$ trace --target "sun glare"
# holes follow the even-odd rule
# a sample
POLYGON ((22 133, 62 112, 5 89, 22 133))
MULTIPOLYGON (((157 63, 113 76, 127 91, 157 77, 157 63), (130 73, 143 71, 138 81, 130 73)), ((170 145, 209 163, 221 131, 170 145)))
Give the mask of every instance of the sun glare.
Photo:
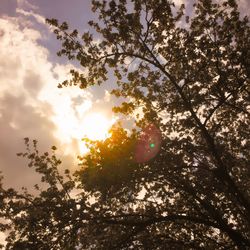
POLYGON ((77 136, 79 140, 78 145, 79 143, 79 149, 81 154, 87 153, 88 151, 84 141, 82 141, 82 138, 87 138, 91 140, 105 140, 109 135, 109 130, 114 123, 114 119, 109 119, 102 114, 100 113, 91 113, 87 115, 86 115, 82 121, 82 122, 77 132, 77 136))
POLYGON ((103 140, 107 138, 108 136, 108 131, 110 128, 112 124, 112 121, 110 121, 103 115, 99 113, 92 113, 88 115, 87 115, 83 121, 83 130, 82 132, 84 137, 86 137, 92 140, 103 140))
POLYGON ((83 154, 87 152, 87 148, 85 144, 82 140, 82 138, 87 138, 91 140, 103 140, 109 137, 109 130, 114 123, 113 119, 110 120, 102 114, 100 113, 91 113, 87 115, 86 115, 81 124, 80 128, 78 132, 79 144, 80 153, 83 154))
POLYGON ((85 114, 80 118, 76 116, 71 112, 65 112, 63 116, 59 115, 55 117, 55 121, 58 126, 58 136, 63 143, 69 144, 72 140, 76 140, 78 145, 79 153, 84 154, 88 152, 87 148, 84 141, 81 139, 86 138, 93 140, 103 140, 109 137, 109 130, 114 123, 116 119, 110 119, 101 113, 95 112, 85 114))

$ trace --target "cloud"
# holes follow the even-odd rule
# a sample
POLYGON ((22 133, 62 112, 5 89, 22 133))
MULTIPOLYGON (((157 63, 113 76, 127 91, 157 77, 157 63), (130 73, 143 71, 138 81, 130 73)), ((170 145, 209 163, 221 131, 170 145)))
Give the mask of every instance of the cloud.
POLYGON ((55 130, 55 126, 49 119, 45 117, 33 107, 25 103, 25 95, 15 96, 7 93, 0 101, 1 110, 0 125, 0 138, 1 142, 0 147, 0 165, 6 180, 5 185, 13 187, 20 188, 25 185, 32 186, 39 181, 38 176, 32 171, 26 167, 27 163, 26 161, 16 156, 16 152, 24 151, 23 137, 27 136, 34 139, 39 138, 39 146, 42 150, 46 150, 52 145, 57 143, 53 136, 53 131, 55 130))
POLYGON ((27 9, 36 10, 34 11, 38 10, 38 6, 35 5, 30 3, 28 0, 16 0, 17 2, 18 9, 19 8, 23 9, 27 9))
POLYGON ((33 12, 32 10, 26 11, 20 8, 16 8, 16 13, 23 15, 27 17, 31 17, 35 18, 36 21, 41 24, 45 24, 46 22, 45 23, 45 18, 43 16, 33 12))
POLYGON ((33 183, 34 179, 34 174, 25 167, 26 163, 16 157, 16 153, 24 149, 22 138, 29 136, 32 138, 39 138, 43 149, 49 146, 48 144, 56 143, 53 134, 56 125, 50 121, 49 117, 53 112, 51 105, 44 102, 42 103, 37 101, 38 95, 44 84, 46 72, 50 72, 51 68, 51 64, 46 61, 48 52, 43 48, 38 46, 36 42, 41 36, 38 31, 28 28, 22 28, 19 22, 22 21, 15 18, 6 17, 0 19, 0 28, 2 36, 0 38, 0 138, 1 142, 0 151, 0 167, 4 174, 6 179, 6 184, 9 186, 19 187, 25 184, 33 183))
MULTIPOLYGON (((36 41, 41 38, 41 34, 37 31, 27 27, 23 28, 21 26, 20 21, 23 21, 15 18, 10 18, 6 17, 0 19, 0 30, 2 35, 0 38, 1 43, 0 44, 1 49, 0 52, 0 58, 1 86, 0 84, 1 96, 7 91, 11 91, 12 94, 17 95, 24 92, 29 90, 24 85, 24 80, 29 78, 32 71, 34 76, 34 74, 40 74, 51 69, 51 63, 45 63, 47 59, 48 53, 46 49, 39 46, 36 41), (38 65, 42 66, 38 71, 36 68, 38 65)), ((33 96, 29 94, 29 98, 33 96)))
MULTIPOLYGON (((79 117, 83 115, 92 105, 92 95, 86 91, 81 91, 77 88, 57 89, 57 83, 66 78, 70 69, 74 67, 70 64, 62 65, 51 62, 49 58, 49 51, 40 42, 43 38, 43 31, 36 29, 30 19, 30 15, 21 15, 17 17, 11 17, 5 16, 0 18, 0 142, 0 170, 2 170, 5 177, 5 185, 17 188, 25 185, 30 187, 39 181, 38 177, 31 170, 26 167, 27 163, 26 161, 16 157, 16 153, 24 150, 22 138, 29 136, 32 139, 38 139, 41 151, 47 151, 53 145, 57 145, 61 149, 61 154, 65 161, 70 165, 74 165, 72 156, 75 157, 79 152, 78 144, 71 131, 63 131, 65 123, 69 125, 73 122, 77 124, 79 117)), ((21 1, 21 5, 27 4, 27 1, 21 1)))

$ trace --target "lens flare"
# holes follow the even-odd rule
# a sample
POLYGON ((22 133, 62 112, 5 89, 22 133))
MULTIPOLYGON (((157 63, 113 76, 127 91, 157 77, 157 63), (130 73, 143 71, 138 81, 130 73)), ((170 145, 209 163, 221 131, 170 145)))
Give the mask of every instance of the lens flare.
POLYGON ((159 129, 154 125, 150 124, 152 125, 149 125, 143 129, 136 145, 135 154, 135 158, 136 162, 140 163, 144 163, 150 160, 156 156, 160 149, 161 145, 161 133, 159 129))

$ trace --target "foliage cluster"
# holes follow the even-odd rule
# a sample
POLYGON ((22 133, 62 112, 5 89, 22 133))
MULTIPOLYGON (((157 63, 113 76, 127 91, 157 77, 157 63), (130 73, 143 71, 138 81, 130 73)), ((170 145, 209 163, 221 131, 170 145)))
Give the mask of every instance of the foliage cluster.
POLYGON ((67 56, 69 60, 77 60, 86 71, 82 72, 71 70, 72 78, 61 83, 59 87, 77 85, 83 89, 95 84, 101 84, 108 79, 108 74, 113 73, 116 78, 116 86, 112 92, 115 96, 126 98, 125 103, 113 109, 128 116, 135 114, 139 108, 144 114, 136 119, 136 125, 142 129, 149 124, 153 124, 160 129, 162 137, 161 147, 157 156, 147 162, 136 162, 134 155, 136 145, 141 136, 138 130, 129 133, 120 126, 113 127, 111 137, 101 142, 89 141, 90 153, 80 158, 82 163, 81 168, 72 176, 67 169, 65 177, 59 174, 58 168, 61 163, 53 153, 40 155, 34 142, 34 149, 21 155, 30 159, 30 166, 40 173, 48 188, 44 190, 38 188, 39 196, 33 196, 26 192, 22 193, 0 186, 1 217, 8 221, 0 226, 0 230, 9 229, 7 249, 73 249, 78 246, 82 249, 250 249, 250 222, 249 115, 250 31, 248 17, 241 18, 236 1, 226 0, 215 3, 211 0, 197 0, 193 7, 193 15, 188 17, 184 5, 179 7, 167 0, 117 0, 101 1, 93 0, 93 11, 98 14, 98 22, 90 21, 89 25, 95 30, 93 34, 86 32, 82 36, 75 30, 71 31, 67 23, 60 24, 55 18, 46 21, 53 26, 58 39, 62 41, 62 48, 57 54, 67 56), (98 34, 98 42, 94 37, 98 34))

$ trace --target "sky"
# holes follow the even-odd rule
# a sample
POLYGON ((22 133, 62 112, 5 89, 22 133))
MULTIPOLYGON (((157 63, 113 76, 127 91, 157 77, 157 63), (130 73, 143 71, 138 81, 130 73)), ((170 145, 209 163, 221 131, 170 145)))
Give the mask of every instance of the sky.
MULTIPOLYGON (((107 130, 115 121, 116 117, 112 114, 111 109, 115 102, 109 93, 110 87, 109 82, 101 88, 93 87, 87 90, 81 90, 77 87, 58 89, 57 84, 67 78, 70 69, 77 66, 65 59, 57 57, 56 52, 60 49, 60 44, 45 21, 45 18, 55 18, 61 21, 67 21, 71 27, 83 32, 88 30, 87 21, 96 18, 91 11, 91 0, 0 0, 0 169, 4 176, 4 183, 6 187, 13 187, 19 189, 23 186, 31 187, 39 181, 39 177, 27 167, 27 161, 16 156, 16 153, 26 150, 22 138, 38 139, 40 152, 48 151, 53 144, 59 148, 58 152, 67 167, 73 169, 77 168, 76 156, 86 150, 80 139, 96 125, 96 131, 103 129, 107 130)), ((242 13, 249 14, 250 0, 240 0, 239 2, 242 13)), ((186 1, 178 0, 178 3, 186 1)))
POLYGON ((50 28, 45 22, 45 18, 56 18, 61 21, 67 21, 73 27, 83 31, 88 30, 87 21, 93 18, 90 1, 76 0, 72 1, 56 0, 0 0, 0 132, 0 169, 3 173, 5 179, 4 184, 18 189, 24 185, 31 186, 39 180, 31 170, 26 167, 27 162, 17 157, 17 153, 25 150, 23 138, 37 139, 41 152, 49 150, 53 144, 59 148, 59 153, 69 167, 77 167, 76 156, 86 150, 81 140, 93 126, 97 126, 98 131, 98 124, 94 124, 99 119, 106 131, 114 122, 114 118, 111 112, 112 102, 106 85, 101 89, 93 88, 86 90, 81 90, 77 87, 58 89, 57 84, 67 78, 70 69, 76 67, 65 59, 57 57, 56 53, 60 47, 60 43, 56 39, 50 28))
MULTIPOLYGON (((27 137, 38 140, 38 146, 41 152, 49 151, 52 145, 57 145, 59 155, 63 161, 65 167, 74 170, 78 167, 77 162, 77 155, 87 151, 81 139, 85 135, 93 134, 93 127, 96 131, 107 130, 114 122, 114 118, 111 112, 112 100, 105 86, 99 89, 94 87, 87 90, 81 90, 77 87, 71 88, 58 89, 57 84, 67 78, 70 69, 76 67, 63 58, 59 58, 56 53, 60 48, 60 44, 45 21, 45 18, 55 18, 61 21, 67 21, 71 26, 83 32, 88 29, 87 21, 93 18, 90 0, 75 0, 71 1, 65 0, 0 0, 0 170, 4 176, 4 186, 19 189, 23 186, 33 189, 33 185, 40 182, 40 177, 29 168, 25 159, 17 157, 16 153, 25 151, 23 138, 27 137)), ((4 235, 0 233, 0 242, 3 242, 4 235)), ((104 135, 100 134, 98 139, 104 135)))
MULTIPOLYGON (((115 101, 109 94, 110 87, 109 83, 100 88, 95 86, 87 90, 81 90, 77 87, 58 89, 57 84, 67 78, 70 69, 77 66, 63 58, 59 57, 55 54, 60 48, 60 44, 50 28, 45 22, 45 18, 55 18, 69 23, 70 27, 78 29, 80 33, 88 30, 87 22, 97 17, 91 12, 91 0, 11 0, 0 0, 0 141, 0 170, 4 173, 5 183, 11 186, 20 188, 23 183, 29 184, 33 182, 33 175, 30 170, 26 168, 26 163, 21 159, 16 157, 16 153, 24 150, 22 138, 27 137, 38 140, 41 151, 49 149, 52 145, 56 145, 61 150, 60 154, 64 157, 68 164, 73 161, 80 152, 84 151, 83 146, 79 141, 85 135, 90 119, 85 121, 89 114, 100 113, 113 124, 115 118, 110 111, 115 101)), ((239 0, 241 11, 247 14, 250 4, 248 0, 239 0)), ((179 4, 185 2, 184 0, 175 0, 179 4)))

